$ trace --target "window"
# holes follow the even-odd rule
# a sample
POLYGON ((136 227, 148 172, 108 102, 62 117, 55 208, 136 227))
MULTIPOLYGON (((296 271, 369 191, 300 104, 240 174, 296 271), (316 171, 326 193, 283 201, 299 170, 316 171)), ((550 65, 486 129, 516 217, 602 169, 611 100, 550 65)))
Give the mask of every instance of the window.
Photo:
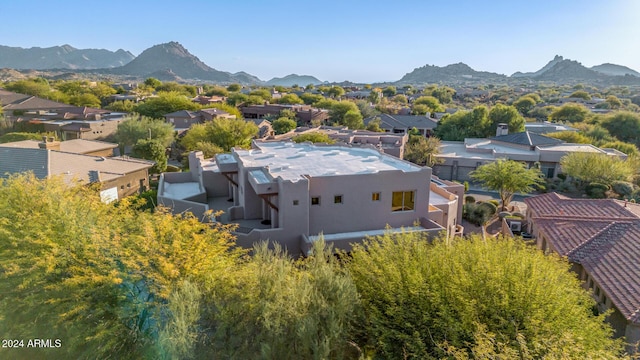
POLYGON ((311 200, 311 205, 320 205, 320 197, 312 197, 311 200))
POLYGON ((403 211, 411 211, 415 209, 415 191, 401 191, 397 192, 392 192, 392 212, 403 211))
POLYGON ((335 195, 334 198, 334 203, 337 204, 342 204, 343 202, 343 196, 341 195, 335 195))
POLYGON ((381 193, 379 192, 373 192, 372 195, 372 201, 380 201, 380 197, 381 193))
POLYGON ((299 205, 299 200, 293 200, 293 205, 295 206, 299 205))

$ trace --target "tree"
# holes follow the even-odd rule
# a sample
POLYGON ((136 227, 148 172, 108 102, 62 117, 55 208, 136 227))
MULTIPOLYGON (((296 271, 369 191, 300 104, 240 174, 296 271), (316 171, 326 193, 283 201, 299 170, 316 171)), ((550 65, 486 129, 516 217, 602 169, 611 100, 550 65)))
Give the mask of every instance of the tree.
POLYGON ((447 104, 452 102, 453 95, 455 94, 455 90, 449 87, 443 86, 442 87, 438 87, 432 90, 431 92, 431 96, 432 96, 439 100, 439 102, 443 104, 447 104))
POLYGON ((253 122, 249 122, 239 119, 215 119, 217 120, 206 124, 207 130, 207 135, 210 142, 220 147, 226 152, 230 152, 232 147, 249 147, 252 138, 254 138, 258 133, 259 129, 253 122))
POLYGON ((107 109, 116 112, 130 113, 133 112, 136 104, 133 101, 129 100, 124 100, 122 101, 115 101, 105 107, 105 109, 107 109))
POLYGON ((394 96, 397 92, 397 91, 395 86, 388 86, 382 90, 382 94, 386 97, 390 97, 394 96))
POLYGON ((213 95, 217 96, 226 97, 229 95, 229 91, 225 88, 221 86, 212 86, 205 90, 206 91, 205 95, 209 96, 213 96, 213 95))
POLYGON ((167 161, 166 148, 157 140, 139 139, 134 146, 132 152, 132 156, 148 160, 154 161, 155 165, 150 170, 151 173, 161 173, 165 171, 167 167, 167 161))
POLYGON ((6 83, 3 87, 7 90, 23 94, 26 94, 49 99, 54 99, 54 95, 52 90, 47 80, 40 78, 36 78, 34 79, 22 80, 6 83))
POLYGON ((640 115, 636 113, 622 111, 620 112, 616 112, 606 117, 600 124, 604 128, 613 136, 621 141, 633 143, 640 146, 640 115))
POLYGON ((333 98, 339 98, 344 95, 345 91, 342 87, 338 86, 333 86, 328 90, 327 94, 333 98))
POLYGON ((589 114, 589 110, 583 106, 579 104, 573 104, 569 103, 562 106, 553 110, 549 116, 549 119, 554 122, 568 122, 572 123, 583 122, 587 118, 589 114))
POLYGON ((162 85, 162 82, 155 78, 151 77, 146 79, 145 78, 144 84, 154 89, 162 85))
POLYGON ((257 89, 250 92, 248 96, 255 96, 260 97, 262 102, 261 103, 265 101, 270 101, 272 96, 271 97, 271 93, 268 89, 260 88, 262 89, 257 89))
POLYGON ((272 126, 276 134, 283 134, 288 132, 296 128, 297 124, 295 120, 285 117, 281 117, 272 122, 272 126))
POLYGON ((295 261, 277 245, 271 251, 264 242, 255 246, 253 255, 235 274, 235 285, 226 291, 215 291, 215 304, 219 304, 216 315, 208 325, 213 330, 212 345, 202 350, 203 358, 274 359, 357 359, 358 352, 352 341, 352 331, 359 300, 356 288, 348 274, 344 272, 330 247, 321 240, 314 243, 310 257, 295 261))
POLYGON ((281 104, 303 104, 304 102, 298 95, 291 93, 293 94, 287 94, 278 99, 278 103, 281 104))
POLYGON ((382 97, 382 94, 380 90, 378 89, 374 89, 372 90, 371 90, 367 98, 368 101, 373 104, 378 104, 380 101, 382 97))
POLYGON ((115 137, 121 149, 121 153, 124 153, 125 147, 133 146, 141 139, 151 139, 156 140, 165 148, 170 146, 174 139, 174 129, 172 125, 161 120, 157 120, 143 116, 128 116, 119 124, 115 134, 115 137))
POLYGON ((161 358, 166 351, 159 343, 157 335, 180 315, 169 311, 167 301, 182 288, 179 284, 186 280, 201 287, 207 280, 222 286, 221 273, 233 267, 243 252, 233 249, 232 236, 226 228, 205 224, 190 216, 176 217, 163 211, 143 212, 135 210, 136 200, 129 198, 119 201, 117 206, 102 203, 95 187, 69 186, 62 178, 38 179, 31 175, 22 175, 0 180, 0 306, 0 337, 25 339, 25 348, 11 350, 11 358, 27 359, 45 357, 41 348, 30 349, 26 347, 27 339, 48 338, 61 340, 61 347, 47 349, 46 358, 109 358, 128 359, 161 358))
POLYGON ((560 131, 558 132, 554 132, 545 134, 545 136, 554 138, 570 143, 593 144, 594 140, 578 132, 574 131, 560 131))
POLYGON ((442 163, 443 160, 437 157, 441 143, 439 139, 435 137, 431 137, 427 138, 420 136, 408 144, 405 150, 403 158, 406 160, 421 166, 425 166, 432 167, 437 164, 442 163))
POLYGON ((337 102, 332 102, 329 112, 331 121, 335 122, 342 125, 346 125, 345 123, 346 119, 345 118, 346 114, 350 112, 359 114, 361 117, 359 109, 355 103, 348 101, 341 101, 337 102))
POLYGON ((451 240, 442 237, 432 242, 423 232, 392 233, 366 240, 351 251, 346 265, 361 297, 362 315, 360 335, 356 340, 371 358, 410 359, 471 358, 493 359, 590 358, 617 359, 622 353, 621 341, 611 339, 612 329, 604 323, 605 316, 594 316, 592 309, 595 303, 574 274, 570 273, 568 261, 555 256, 548 256, 523 242, 502 238, 483 239, 478 235, 451 240))
POLYGON ((579 98, 587 101, 591 100, 592 97, 590 96, 588 92, 582 90, 578 90, 569 95, 569 98, 579 98))
POLYGON ((497 104, 491 108, 488 114, 490 125, 484 136, 491 136, 495 135, 498 124, 503 123, 507 124, 509 133, 514 133, 523 132, 525 129, 525 120, 515 107, 502 104, 497 104))
POLYGON ((240 93, 233 93, 228 96, 226 101, 228 105, 233 106, 238 106, 242 105, 247 102, 248 98, 248 96, 244 94, 240 93))
POLYGON ((228 91, 231 92, 237 92, 241 90, 242 88, 243 87, 239 84, 230 84, 227 88, 228 91))
POLYGON ((294 137, 291 140, 297 143, 307 142, 332 144, 335 143, 335 140, 331 139, 327 134, 319 132, 311 132, 309 133, 301 134, 294 137))
POLYGON ((591 153, 573 152, 561 158, 560 163, 563 173, 583 182, 588 183, 597 182, 595 183, 609 184, 614 181, 629 181, 635 172, 631 162, 627 162, 617 157, 598 153, 591 153))
POLYGON ((380 127, 381 123, 381 121, 380 117, 376 117, 370 121, 369 122, 366 127, 367 132, 368 131, 379 132, 385 132, 385 130, 380 127))
POLYGON ((544 183, 543 176, 539 169, 535 168, 527 169, 524 163, 503 159, 498 160, 480 166, 475 170, 470 173, 471 178, 481 183, 483 187, 492 190, 498 191, 502 204, 502 210, 506 209, 515 193, 528 193, 532 191, 536 188, 542 188, 544 183))
POLYGON ((536 101, 530 96, 526 95, 521 97, 513 103, 513 105, 523 116, 527 116, 530 110, 534 108, 536 104, 536 101))
POLYGON ((429 112, 444 112, 445 108, 441 105, 438 99, 432 96, 422 96, 418 98, 413 102, 415 108, 416 105, 422 105, 426 106, 429 112))
POLYGON ((135 107, 135 111, 141 115, 150 117, 156 119, 163 119, 165 114, 175 112, 181 110, 196 110, 200 109, 200 106, 189 99, 183 94, 176 92, 166 92, 162 93, 159 93, 157 97, 150 98, 139 104, 135 107))
MULTIPOLYGON (((447 141, 461 141, 467 138, 479 138, 491 136, 489 130, 491 125, 488 116, 488 109, 484 106, 477 106, 471 111, 458 111, 451 115, 446 116, 441 120, 436 128, 436 135, 441 139, 447 141)), ((493 133, 495 136, 495 128, 493 133)))
POLYGON ((83 93, 85 94, 74 95, 69 98, 69 104, 82 107, 84 106, 96 108, 101 108, 101 101, 98 97, 93 94, 89 93, 83 93))
POLYGON ((364 128, 364 124, 362 115, 361 115, 359 109, 358 111, 354 110, 350 110, 345 113, 345 114, 343 118, 342 124, 353 130, 358 129, 362 129, 364 128))
POLYGON ((300 99, 307 105, 311 105, 325 98, 321 95, 319 94, 315 94, 307 93, 306 92, 300 95, 300 99))

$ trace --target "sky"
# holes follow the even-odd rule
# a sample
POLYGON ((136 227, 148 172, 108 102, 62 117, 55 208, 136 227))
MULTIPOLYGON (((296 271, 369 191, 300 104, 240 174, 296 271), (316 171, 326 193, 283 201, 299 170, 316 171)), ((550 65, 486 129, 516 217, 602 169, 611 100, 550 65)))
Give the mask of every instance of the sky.
POLYGON ((413 69, 426 65, 442 66, 463 62, 475 69, 509 75, 517 71, 528 72, 539 70, 557 54, 589 67, 605 63, 615 63, 640 71, 640 0, 568 0, 500 1, 465 0, 451 1, 425 0, 369 1, 353 0, 262 0, 185 0, 180 2, 164 0, 112 0, 108 1, 76 0, 0 0, 0 45, 22 47, 48 47, 67 44, 77 48, 125 49, 137 56, 151 46, 176 40, 206 64, 218 70, 233 72, 244 71, 265 80, 290 74, 312 75, 323 81, 338 82, 346 80, 367 83, 398 80, 413 69))

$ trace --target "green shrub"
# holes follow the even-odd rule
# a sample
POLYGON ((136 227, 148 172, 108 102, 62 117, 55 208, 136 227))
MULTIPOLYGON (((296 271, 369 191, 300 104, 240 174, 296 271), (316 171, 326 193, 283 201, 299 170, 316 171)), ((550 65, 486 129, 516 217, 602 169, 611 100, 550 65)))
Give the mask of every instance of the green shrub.
POLYGON ((558 176, 557 177, 563 181, 565 181, 567 177, 565 174, 561 173, 556 175, 558 176))
POLYGON ((494 203, 490 201, 488 202, 481 202, 478 206, 482 208, 487 210, 491 215, 492 216, 496 214, 498 204, 494 204, 494 203))
POLYGON ((472 195, 469 195, 465 196, 465 203, 475 203, 476 201, 475 197, 471 196, 472 195))
POLYGON ((587 185, 586 190, 587 195, 591 197, 592 198, 604 198, 606 197, 606 193, 609 189, 609 187, 605 184, 599 183, 595 183, 595 182, 587 185))
POLYGON ((631 195, 634 190, 634 188, 633 184, 628 182, 622 181, 614 181, 611 185, 612 190, 616 193, 624 197, 631 195))
POLYGON ((495 208, 493 212, 492 209, 493 204, 487 203, 468 203, 463 206, 463 218, 473 224, 480 226, 488 222, 495 213, 495 208))
POLYGON ((486 202, 488 202, 496 206, 497 208, 500 204, 499 200, 495 199, 491 199, 486 202))

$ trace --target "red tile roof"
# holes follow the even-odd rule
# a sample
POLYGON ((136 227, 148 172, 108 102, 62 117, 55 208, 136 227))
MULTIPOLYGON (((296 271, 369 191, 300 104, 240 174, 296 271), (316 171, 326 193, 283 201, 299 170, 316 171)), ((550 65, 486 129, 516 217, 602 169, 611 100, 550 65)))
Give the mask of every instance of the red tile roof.
POLYGON ((627 320, 640 324, 640 205, 612 199, 571 199, 554 193, 550 193, 525 199, 532 215, 531 220, 546 237, 550 246, 563 256, 567 256, 569 261, 581 264, 585 270, 595 281, 627 320))

